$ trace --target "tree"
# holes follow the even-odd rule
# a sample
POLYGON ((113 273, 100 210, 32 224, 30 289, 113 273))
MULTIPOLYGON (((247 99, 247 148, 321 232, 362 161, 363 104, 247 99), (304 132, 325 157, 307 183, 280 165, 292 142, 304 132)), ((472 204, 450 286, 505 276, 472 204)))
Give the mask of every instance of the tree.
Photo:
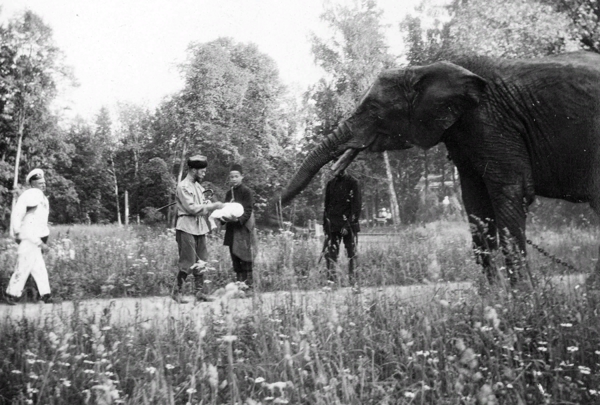
MULTIPOLYGON (((321 17, 331 30, 333 36, 327 40, 312 36, 312 51, 316 62, 328 73, 328 77, 320 81, 307 95, 308 104, 313 106, 315 122, 310 127, 310 133, 304 143, 305 150, 309 150, 336 127, 340 121, 352 111, 362 95, 382 70, 391 67, 394 63, 394 58, 389 54, 381 21, 382 12, 376 6, 376 2, 372 0, 364 0, 351 7, 335 5, 325 10, 321 17)), ((396 224, 399 218, 397 199, 395 193, 391 168, 388 157, 384 156, 385 172, 378 159, 367 156, 353 164, 353 169, 363 184, 367 186, 366 193, 370 195, 382 184, 387 184, 388 193, 396 224)))
POLYGON ((52 38, 52 31, 37 15, 29 10, 21 15, 10 20, 7 27, 0 29, 1 41, 0 62, 0 83, 1 115, 4 138, 9 140, 4 146, 3 161, 7 156, 11 148, 15 148, 13 189, 17 188, 19 175, 20 163, 24 137, 30 133, 30 128, 36 121, 47 117, 49 105, 56 94, 57 81, 68 76, 68 69, 60 63, 60 51, 54 46, 52 38))
POLYGON ((243 162, 248 182, 255 192, 259 204, 267 201, 290 169, 289 148, 291 136, 295 129, 293 121, 293 106, 286 97, 284 88, 280 83, 278 71, 272 59, 259 51, 255 45, 236 43, 230 39, 221 38, 210 42, 190 45, 188 61, 181 68, 185 83, 184 89, 162 105, 159 109, 152 124, 154 144, 158 138, 170 146, 170 156, 165 156, 165 162, 172 162, 182 168, 187 155, 191 153, 202 153, 208 157, 210 164, 206 178, 221 195, 226 190, 219 185, 225 183, 232 162, 243 162))

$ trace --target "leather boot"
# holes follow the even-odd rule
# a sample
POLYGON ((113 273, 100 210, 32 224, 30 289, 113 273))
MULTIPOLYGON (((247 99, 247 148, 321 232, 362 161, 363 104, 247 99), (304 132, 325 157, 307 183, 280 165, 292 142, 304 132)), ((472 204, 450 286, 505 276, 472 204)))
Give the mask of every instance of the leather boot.
POLYGON ((173 287, 172 294, 171 292, 171 296, 177 303, 184 304, 189 302, 183 298, 182 289, 183 291, 183 283, 187 277, 187 273, 183 272, 184 271, 179 271, 179 272, 176 279, 176 283, 173 287))

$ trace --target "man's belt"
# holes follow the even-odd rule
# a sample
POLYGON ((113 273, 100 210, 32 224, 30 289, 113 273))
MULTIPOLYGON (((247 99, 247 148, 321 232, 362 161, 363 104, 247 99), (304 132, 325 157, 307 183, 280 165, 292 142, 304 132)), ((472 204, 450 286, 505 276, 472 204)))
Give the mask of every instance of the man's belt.
POLYGON ((178 214, 177 216, 178 218, 181 217, 188 216, 195 217, 198 215, 190 214, 178 214))

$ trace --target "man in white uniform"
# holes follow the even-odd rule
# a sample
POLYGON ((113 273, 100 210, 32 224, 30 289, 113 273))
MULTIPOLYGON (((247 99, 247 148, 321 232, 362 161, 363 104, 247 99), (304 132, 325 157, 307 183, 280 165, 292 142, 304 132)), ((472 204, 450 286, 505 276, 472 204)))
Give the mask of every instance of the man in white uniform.
POLYGON ((47 250, 47 241, 49 234, 48 222, 49 208, 49 203, 44 193, 46 185, 42 169, 34 169, 27 176, 26 181, 31 187, 23 192, 16 203, 11 216, 11 234, 19 245, 18 249, 16 269, 12 275, 6 293, 6 302, 10 305, 14 305, 21 296, 25 284, 30 274, 34 279, 43 302, 48 303, 52 302, 47 270, 43 259, 42 252, 47 250))

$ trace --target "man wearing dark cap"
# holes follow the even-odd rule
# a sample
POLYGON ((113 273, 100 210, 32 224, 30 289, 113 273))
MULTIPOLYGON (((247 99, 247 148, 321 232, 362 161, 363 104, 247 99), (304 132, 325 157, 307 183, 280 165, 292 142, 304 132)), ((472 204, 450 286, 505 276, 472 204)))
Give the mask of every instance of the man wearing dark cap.
POLYGON ((177 302, 182 303, 182 291, 183 283, 191 271, 194 277, 195 295, 197 301, 207 301, 211 300, 205 293, 203 273, 208 256, 206 241, 206 235, 210 232, 206 218, 213 210, 222 208, 223 204, 219 202, 213 203, 204 197, 204 189, 200 184, 206 174, 207 160, 205 156, 196 155, 189 158, 187 162, 188 170, 187 175, 178 185, 176 191, 177 222, 176 227, 176 238, 179 254, 177 282, 172 295, 177 302))
POLYGON ((236 202, 242 205, 244 209, 243 215, 239 217, 222 218, 226 223, 226 230, 224 240, 224 245, 229 247, 233 265, 233 269, 236 275, 236 280, 242 282, 246 283, 248 287, 252 288, 253 284, 253 261, 256 254, 256 242, 254 232, 255 221, 253 211, 254 198, 252 190, 243 184, 243 170, 241 164, 235 164, 230 168, 229 181, 230 188, 225 195, 225 202, 236 202))

